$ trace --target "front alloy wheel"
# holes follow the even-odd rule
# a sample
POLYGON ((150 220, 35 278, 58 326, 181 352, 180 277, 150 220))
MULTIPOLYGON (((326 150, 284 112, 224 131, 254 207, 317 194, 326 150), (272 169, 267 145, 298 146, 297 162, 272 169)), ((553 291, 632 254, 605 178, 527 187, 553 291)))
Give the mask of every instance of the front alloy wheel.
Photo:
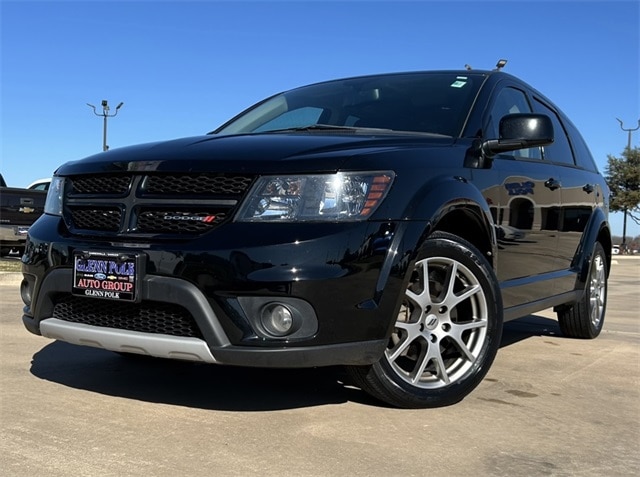
POLYGON ((410 274, 409 281, 386 351, 380 361, 371 366, 350 368, 350 373, 363 390, 384 401, 399 407, 436 407, 458 402, 477 386, 488 370, 498 349, 502 327, 502 313, 496 279, 489 264, 473 245, 453 235, 435 232, 427 241, 410 274))
POLYGON ((385 353, 385 359, 397 375, 411 385, 426 389, 436 389, 446 386, 460 378, 473 366, 480 354, 487 335, 488 315, 486 296, 478 280, 468 268, 456 260, 446 257, 432 257, 417 262, 410 285, 406 292, 389 345, 385 353))

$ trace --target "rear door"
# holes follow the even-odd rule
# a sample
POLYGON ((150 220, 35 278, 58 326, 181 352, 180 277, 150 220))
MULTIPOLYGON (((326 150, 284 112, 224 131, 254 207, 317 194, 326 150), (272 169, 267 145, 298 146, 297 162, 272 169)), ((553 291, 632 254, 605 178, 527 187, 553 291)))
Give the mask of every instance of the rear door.
MULTIPOLYGON (((540 98, 535 97, 533 102, 535 111, 549 116, 553 121, 555 139, 554 143, 543 148, 543 154, 545 161, 557 164, 562 184, 562 205, 558 227, 559 233, 558 252, 559 268, 563 270, 570 269, 579 246, 582 235, 595 208, 598 203, 602 204, 602 190, 600 190, 598 173, 588 148, 575 128, 560 112, 540 98)), ((567 292, 574 286, 573 277, 569 277, 564 287, 567 292)))

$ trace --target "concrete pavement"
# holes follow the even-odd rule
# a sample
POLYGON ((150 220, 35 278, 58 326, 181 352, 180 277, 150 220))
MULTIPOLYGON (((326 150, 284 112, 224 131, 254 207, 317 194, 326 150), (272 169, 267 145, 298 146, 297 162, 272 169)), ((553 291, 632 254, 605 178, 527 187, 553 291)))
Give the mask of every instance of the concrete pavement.
POLYGON ((227 476, 517 476, 640 476, 640 261, 635 257, 616 257, 612 268, 607 315, 602 335, 594 341, 564 339, 550 310, 508 323, 497 359, 483 383, 461 403, 446 408, 426 410, 396 410, 378 404, 350 385, 339 368, 304 370, 261 370, 146 359, 127 359, 110 352, 56 342, 29 334, 22 326, 18 281, 0 277, 0 403, 0 473, 9 476, 227 476))

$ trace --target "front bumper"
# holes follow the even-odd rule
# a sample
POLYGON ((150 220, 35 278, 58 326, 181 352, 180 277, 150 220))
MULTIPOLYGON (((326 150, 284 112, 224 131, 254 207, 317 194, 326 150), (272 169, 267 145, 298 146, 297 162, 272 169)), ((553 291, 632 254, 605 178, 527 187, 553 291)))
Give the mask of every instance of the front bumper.
MULTIPOLYGON (((384 351, 401 299, 409 251, 399 249, 401 226, 393 223, 367 223, 301 227, 294 230, 281 224, 254 234, 226 226, 224 235, 208 234, 207 251, 197 239, 186 243, 150 243, 139 249, 146 262, 139 292, 141 303, 179 304, 195 322, 198 333, 192 336, 174 335, 117 326, 70 320, 56 312, 56 307, 71 295, 73 250, 104 249, 106 244, 60 235, 55 217, 46 217, 32 227, 23 262, 24 281, 30 288, 30 303, 25 307, 23 322, 29 331, 54 339, 121 352, 234 365, 268 367, 307 367, 346 364, 364 365, 376 362, 384 351), (305 312, 317 320, 317 329, 312 335, 296 339, 268 339, 256 329, 250 309, 242 303, 253 299, 262 302, 266 300, 297 300, 308 304, 305 312)), ((79 297, 99 310, 110 308, 111 300, 79 297)), ((116 244, 108 249, 130 250, 129 244, 116 244)))
MULTIPOLYGON (((150 333, 71 322, 54 317, 37 320, 27 314, 23 315, 23 323, 30 332, 50 338, 75 344, 96 347, 118 352, 134 353, 166 358, 245 366, 270 367, 303 367, 326 366, 338 364, 369 364, 377 361, 384 350, 386 343, 385 339, 317 346, 281 346, 276 348, 237 346, 231 344, 216 314, 205 297, 195 285, 180 279, 165 277, 145 277, 143 301, 181 303, 195 320, 203 336, 199 338, 150 333)), ((51 272, 40 288, 37 301, 31 306, 45 316, 53 316, 56 298, 70 293, 71 269, 59 269, 51 272)), ((108 306, 109 301, 95 300, 97 306, 108 306)))

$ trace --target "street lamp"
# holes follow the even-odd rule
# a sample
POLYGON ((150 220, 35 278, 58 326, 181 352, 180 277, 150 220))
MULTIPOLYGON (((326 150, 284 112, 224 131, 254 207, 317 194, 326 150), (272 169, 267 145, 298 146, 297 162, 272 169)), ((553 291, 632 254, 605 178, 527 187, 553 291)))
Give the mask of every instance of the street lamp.
POLYGON ((631 147, 631 133, 636 130, 640 129, 640 120, 638 120, 638 125, 636 128, 630 129, 625 129, 623 126, 623 121, 617 118, 616 117, 617 120, 620 124, 621 129, 628 132, 628 144, 627 146, 630 151, 631 147))
POLYGON ((107 144, 107 118, 116 116, 119 109, 123 106, 124 102, 121 102, 117 105, 113 114, 109 114, 110 108, 109 108, 107 100, 102 100, 101 104, 102 108, 102 113, 98 113, 95 106, 89 103, 85 103, 92 108, 95 115, 103 117, 103 151, 106 151, 110 148, 107 144))
MULTIPOLYGON (((628 132, 628 141, 627 148, 629 155, 631 151, 632 139, 632 132, 640 129, 640 120, 638 120, 638 127, 630 129, 625 129, 623 126, 623 121, 617 118, 616 118, 619 123, 622 130, 628 132)), ((623 212, 623 239, 621 245, 622 253, 626 253, 627 249, 626 242, 627 216, 627 208, 625 205, 623 212)))

